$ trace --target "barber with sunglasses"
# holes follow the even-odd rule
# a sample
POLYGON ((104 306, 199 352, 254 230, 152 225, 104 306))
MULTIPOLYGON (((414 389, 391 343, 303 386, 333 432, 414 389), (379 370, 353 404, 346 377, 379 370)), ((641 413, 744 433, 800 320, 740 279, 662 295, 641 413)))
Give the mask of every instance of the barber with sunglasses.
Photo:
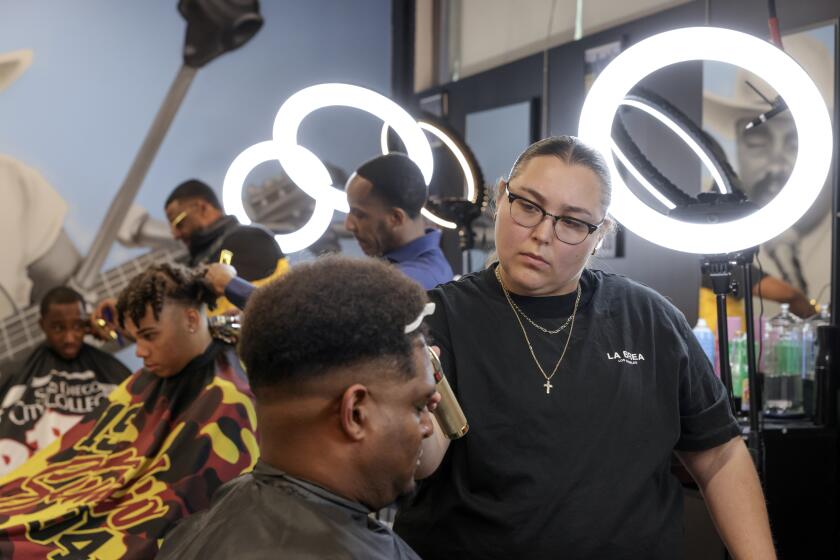
POLYGON ((656 292, 624 277, 587 268, 587 263, 613 224, 607 214, 611 196, 609 172, 601 155, 571 136, 547 138, 527 148, 514 164, 508 179, 497 186, 495 235, 498 263, 428 292, 437 309, 427 320, 430 338, 439 347, 441 363, 471 425, 466 437, 449 442, 436 425, 435 434, 426 440, 416 478, 423 479, 413 500, 399 511, 394 529, 426 560, 461 558, 504 559, 671 559, 683 556, 682 486, 669 470, 674 450, 697 482, 723 540, 735 558, 775 558, 760 483, 721 384, 681 312, 656 292))
POLYGON ((248 226, 240 224, 234 216, 225 215, 214 191, 206 184, 195 178, 182 183, 174 189, 165 202, 165 210, 174 238, 181 241, 188 247, 190 255, 189 265, 194 266, 218 261, 222 250, 230 251, 233 256, 232 264, 240 277, 251 282, 268 278, 286 270, 288 265, 271 232, 264 227, 254 224, 248 226))
MULTIPOLYGON (((281 276, 289 270, 288 262, 275 240, 271 231, 259 224, 243 225, 233 216, 225 214, 216 194, 210 186, 198 179, 190 179, 178 185, 165 200, 164 209, 174 238, 185 244, 189 252, 188 266, 195 267, 218 263, 223 253, 227 255, 226 265, 232 266, 230 275, 222 268, 207 273, 214 289, 225 276, 238 276, 237 283, 225 290, 229 277, 217 291, 219 298, 214 309, 208 313, 212 316, 237 312, 237 303, 249 294, 253 287, 262 285, 281 276)), ((116 313, 116 298, 110 297, 99 302, 93 314, 94 323, 92 335, 108 341, 110 334, 121 330, 115 321, 116 313)))

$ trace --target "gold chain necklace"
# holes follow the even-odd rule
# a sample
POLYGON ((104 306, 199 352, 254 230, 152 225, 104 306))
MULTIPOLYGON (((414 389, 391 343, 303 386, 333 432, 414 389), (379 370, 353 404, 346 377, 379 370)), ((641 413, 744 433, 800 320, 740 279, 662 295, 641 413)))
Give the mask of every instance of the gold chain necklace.
POLYGON ((546 389, 547 396, 553 387, 550 381, 557 372, 563 360, 569 344, 574 325, 574 322, 581 295, 581 287, 579 282, 578 285, 576 298, 572 315, 567 322, 570 326, 562 353, 551 374, 547 375, 536 356, 526 331, 517 311, 518 309, 512 300, 501 278, 499 271, 499 264, 495 270, 495 275, 522 331, 531 355, 539 370, 545 379, 546 383, 542 386, 546 389))
POLYGON ((512 307, 533 326, 544 333, 551 335, 557 334, 564 330, 570 323, 572 316, 569 316, 567 319, 559 328, 551 330, 544 327, 538 324, 525 314, 512 298, 508 298, 508 301, 512 307))

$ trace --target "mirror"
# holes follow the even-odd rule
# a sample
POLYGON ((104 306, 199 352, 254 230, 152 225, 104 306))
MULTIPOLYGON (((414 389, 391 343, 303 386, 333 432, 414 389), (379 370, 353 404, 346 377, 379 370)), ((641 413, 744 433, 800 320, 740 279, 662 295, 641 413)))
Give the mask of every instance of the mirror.
MULTIPOLYGON (((785 111, 748 130, 745 125, 768 110, 777 94, 766 82, 743 69, 725 64, 706 61, 703 65, 703 127, 720 145, 740 178, 746 195, 760 207, 768 203, 784 185, 795 161, 797 152, 797 134, 789 112, 785 111)), ((789 230, 762 246, 758 257, 765 272, 794 286, 818 303, 827 303, 830 296, 831 246, 832 171, 828 177, 821 193, 808 212, 789 230)), ((825 25, 785 35, 783 41, 784 50, 806 70, 820 91, 834 120, 836 25, 825 25)), ((779 305, 765 300, 765 316, 776 315, 779 305)), ((705 176, 704 191, 711 188, 711 177, 705 176)))

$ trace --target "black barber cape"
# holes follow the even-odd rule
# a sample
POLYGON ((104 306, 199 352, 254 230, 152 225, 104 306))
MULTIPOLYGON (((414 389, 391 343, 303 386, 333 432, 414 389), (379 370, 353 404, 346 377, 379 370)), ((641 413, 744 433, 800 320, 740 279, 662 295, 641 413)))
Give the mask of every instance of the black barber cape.
POLYGON ((0 475, 8 473, 18 467, 37 451, 47 446, 79 422, 82 417, 96 409, 108 396, 112 390, 132 373, 117 358, 84 343, 77 357, 67 361, 44 344, 34 350, 18 373, 3 379, 0 391, 0 475))
POLYGON ((319 486, 292 477, 259 461, 253 471, 228 482, 215 493, 210 509, 196 514, 181 522, 165 539, 157 560, 201 560, 224 559, 250 560, 279 558, 290 559, 419 560, 418 556, 392 531, 369 516, 369 510, 360 504, 346 500, 319 486))
MULTIPOLYGON (((729 411, 724 389, 681 313, 658 293, 619 275, 586 270, 581 277, 582 294, 568 350, 547 394, 544 379, 533 361, 520 328, 491 268, 439 287, 428 293, 438 307, 427 320, 432 340, 441 347, 441 362, 471 426, 468 435, 451 443, 440 469, 420 484, 413 502, 398 513, 394 530, 425 560, 450 559, 674 559, 682 555, 682 487, 670 471, 671 450, 701 450, 721 445, 740 433, 729 411)), ((575 293, 556 297, 513 297, 525 314, 543 327, 556 330, 571 315, 575 293)), ((556 335, 543 334, 523 320, 535 352, 547 374, 551 372, 565 345, 567 329, 556 335)))

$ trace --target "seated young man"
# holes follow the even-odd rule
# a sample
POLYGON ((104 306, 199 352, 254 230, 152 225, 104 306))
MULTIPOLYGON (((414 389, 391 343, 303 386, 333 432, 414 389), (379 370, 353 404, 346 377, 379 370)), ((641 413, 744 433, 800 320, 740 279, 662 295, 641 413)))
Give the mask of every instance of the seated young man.
POLYGON ((419 323, 427 300, 423 288, 389 265, 369 259, 355 260, 342 257, 327 257, 294 267, 283 280, 258 289, 246 307, 240 350, 255 394, 260 434, 260 458, 254 470, 221 487, 210 508, 183 521, 165 540, 158 559, 294 558, 417 559, 416 554, 388 528, 368 515, 412 491, 423 440, 433 432, 431 413, 439 400, 419 323))
POLYGON ((33 456, 26 464, 0 481, 0 558, 153 558, 157 551, 159 540, 180 518, 208 506, 213 492, 223 483, 252 468, 256 460, 256 419, 250 391, 233 346, 213 339, 208 329, 206 309, 216 298, 203 276, 179 266, 156 265, 132 280, 117 302, 118 320, 137 343, 136 353, 145 365, 111 393, 107 405, 88 416, 48 448, 33 456))
POLYGON ((47 292, 40 304, 40 326, 46 337, 45 341, 32 352, 21 369, 3 380, 0 390, 0 475, 5 475, 21 465, 35 452, 46 447, 81 420, 83 416, 95 410, 114 388, 132 373, 116 358, 87 344, 82 340, 90 328, 84 300, 80 294, 68 287, 57 287, 47 292))

